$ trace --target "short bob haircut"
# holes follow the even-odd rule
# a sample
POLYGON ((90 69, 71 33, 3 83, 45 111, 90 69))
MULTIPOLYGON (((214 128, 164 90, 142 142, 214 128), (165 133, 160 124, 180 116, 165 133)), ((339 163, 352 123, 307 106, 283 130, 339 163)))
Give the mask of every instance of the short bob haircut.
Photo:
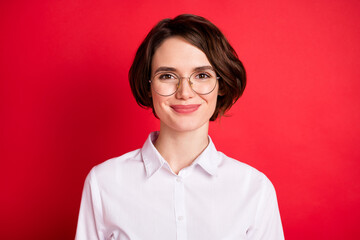
POLYGON ((152 59, 155 52, 164 40, 171 37, 178 36, 183 38, 190 43, 204 52, 219 78, 219 93, 216 108, 210 120, 213 121, 220 115, 224 115, 239 98, 242 94, 245 88, 246 82, 246 73, 242 63, 239 59, 235 51, 222 33, 216 26, 206 19, 199 16, 187 14, 183 14, 171 19, 162 19, 148 34, 137 50, 133 63, 129 71, 129 80, 132 92, 138 104, 142 107, 146 108, 151 107, 155 116, 157 117, 152 102, 150 84, 152 59))

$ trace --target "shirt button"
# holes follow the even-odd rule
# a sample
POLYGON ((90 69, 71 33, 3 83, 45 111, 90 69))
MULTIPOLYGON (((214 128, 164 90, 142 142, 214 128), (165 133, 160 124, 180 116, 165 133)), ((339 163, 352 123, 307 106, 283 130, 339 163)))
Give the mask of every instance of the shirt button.
POLYGON ((178 182, 182 182, 182 180, 179 176, 176 180, 178 182))
POLYGON ((179 220, 177 221, 181 221, 185 218, 183 216, 179 216, 177 219, 179 220))

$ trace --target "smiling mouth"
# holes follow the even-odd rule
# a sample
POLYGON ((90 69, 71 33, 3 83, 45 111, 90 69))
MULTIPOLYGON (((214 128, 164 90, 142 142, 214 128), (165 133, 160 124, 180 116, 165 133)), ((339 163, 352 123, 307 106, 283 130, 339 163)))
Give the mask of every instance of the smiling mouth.
POLYGON ((180 113, 190 113, 194 112, 199 108, 201 104, 190 104, 188 105, 171 105, 171 107, 175 112, 180 113))

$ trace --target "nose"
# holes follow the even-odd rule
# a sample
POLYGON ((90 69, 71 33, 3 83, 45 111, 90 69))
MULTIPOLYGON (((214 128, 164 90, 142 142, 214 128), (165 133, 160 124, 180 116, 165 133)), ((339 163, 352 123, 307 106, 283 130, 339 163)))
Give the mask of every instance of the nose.
POLYGON ((189 78, 188 77, 184 77, 180 79, 180 83, 179 84, 178 89, 175 95, 177 99, 187 99, 191 98, 195 96, 195 93, 191 87, 191 83, 189 78))

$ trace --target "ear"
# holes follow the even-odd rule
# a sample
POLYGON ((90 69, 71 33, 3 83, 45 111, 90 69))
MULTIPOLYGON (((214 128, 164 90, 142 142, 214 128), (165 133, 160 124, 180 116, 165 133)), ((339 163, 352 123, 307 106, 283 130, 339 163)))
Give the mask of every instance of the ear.
POLYGON ((218 81, 218 86, 219 84, 218 91, 218 96, 224 96, 225 94, 224 88, 223 87, 221 83, 220 82, 221 78, 219 76, 218 81))
MULTIPOLYGON (((152 98, 151 84, 147 91, 147 93, 148 97, 152 98)), ((149 82, 150 82, 150 81, 149 80, 149 82)))
POLYGON ((225 94, 225 90, 224 92, 223 86, 222 88, 220 84, 219 86, 218 92, 218 96, 224 96, 225 94))
POLYGON ((219 89, 218 94, 218 96, 224 96, 225 94, 223 90, 221 89, 219 89))

